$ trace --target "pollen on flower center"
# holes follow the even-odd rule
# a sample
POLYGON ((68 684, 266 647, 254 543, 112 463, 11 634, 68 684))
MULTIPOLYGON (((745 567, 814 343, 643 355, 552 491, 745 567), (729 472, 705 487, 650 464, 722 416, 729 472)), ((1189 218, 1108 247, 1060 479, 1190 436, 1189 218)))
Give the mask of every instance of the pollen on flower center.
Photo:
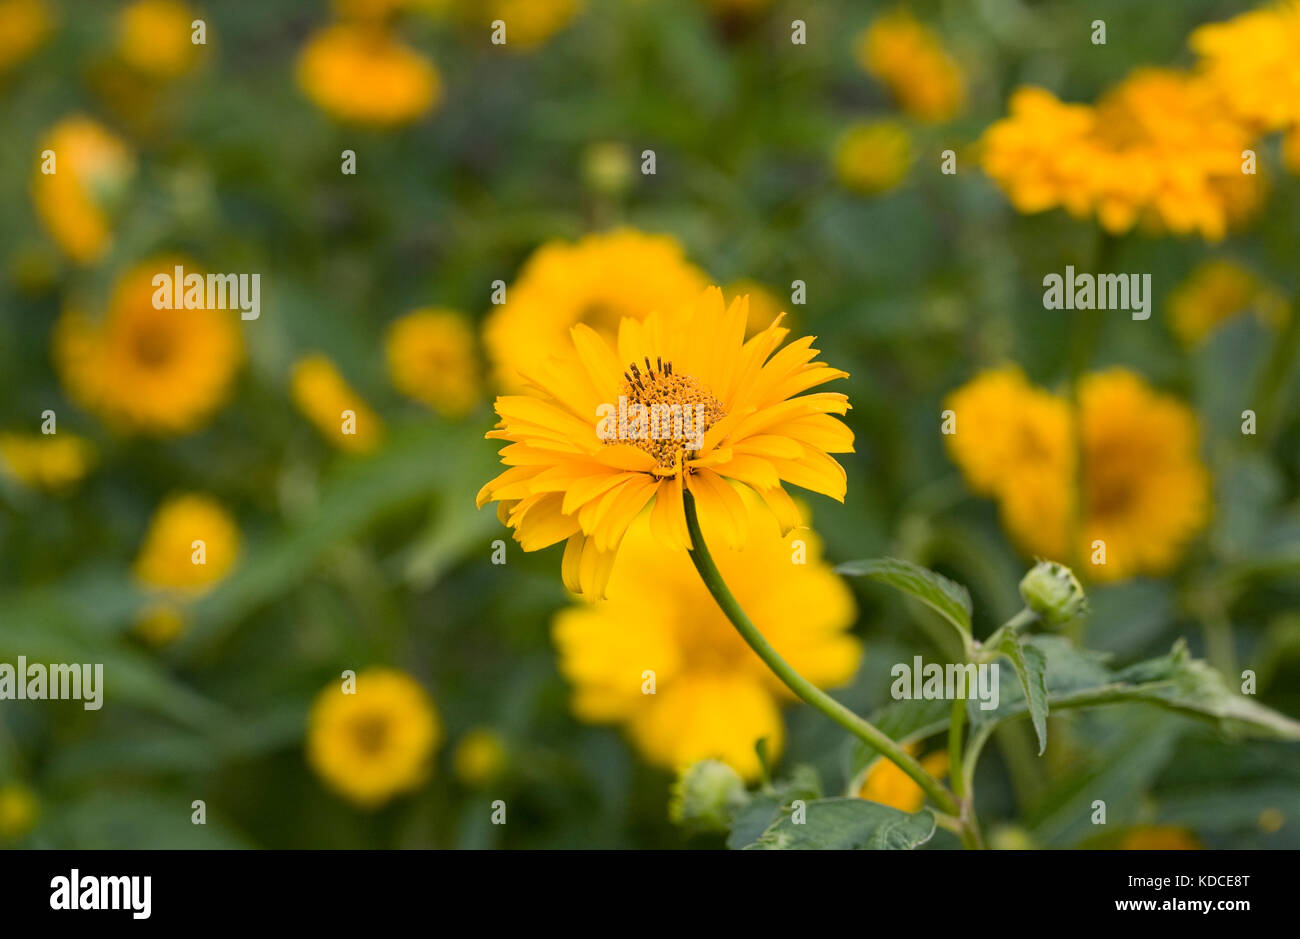
POLYGON ((679 452, 683 460, 698 452, 699 444, 708 429, 726 414, 722 404, 694 377, 674 372, 672 363, 658 359, 652 364, 646 356, 644 370, 633 362, 625 373, 621 393, 626 397, 629 409, 634 405, 642 405, 643 433, 628 433, 621 439, 608 440, 607 443, 627 442, 651 454, 655 459, 660 470, 673 471, 677 468, 679 452))

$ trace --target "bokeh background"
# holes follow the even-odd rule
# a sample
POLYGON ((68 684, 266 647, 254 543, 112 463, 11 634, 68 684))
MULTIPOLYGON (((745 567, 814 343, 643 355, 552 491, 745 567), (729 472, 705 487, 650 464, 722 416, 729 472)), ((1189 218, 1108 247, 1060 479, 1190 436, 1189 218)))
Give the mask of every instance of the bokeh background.
MULTIPOLYGON (((1165 652, 1179 635, 1231 677, 1253 668, 1261 702, 1300 716, 1300 448, 1295 329, 1286 310, 1296 293, 1300 189, 1284 136, 1259 131, 1259 203, 1220 240, 1134 226, 1106 233, 1089 212, 1020 213, 980 166, 980 140, 1020 84, 1041 85, 1065 102, 1093 102, 1141 65, 1190 68, 1189 34, 1252 8, 1248 2, 922 2, 873 60, 862 33, 896 5, 818 0, 610 0, 147 3, 0 0, 0 661, 103 662, 108 686, 102 711, 67 702, 0 701, 0 843, 26 847, 715 847, 719 840, 682 834, 667 817, 671 778, 617 728, 579 720, 551 631, 555 615, 575 604, 559 580, 559 547, 526 555, 474 493, 498 470, 488 431, 501 370, 487 334, 496 280, 539 317, 570 301, 565 283, 606 279, 583 304, 618 307, 640 276, 659 285, 682 269, 789 317, 850 378, 839 385, 853 403, 846 503, 803 497, 831 561, 892 554, 932 566, 971 588, 981 635, 1020 609, 1015 585, 1031 560, 991 499, 972 491, 938 431, 945 400, 982 369, 1015 363, 1036 386, 1058 389, 1080 370, 1124 366, 1195 415, 1211 489, 1204 521, 1161 569, 1088 586, 1093 614, 1073 637, 1122 664, 1165 652), (397 734, 423 758, 349 783, 320 698, 348 668, 386 680, 397 734), (166 256, 201 270, 261 274, 261 318, 151 319, 135 271, 166 256), (1098 267, 1152 274, 1151 320, 1112 313, 1090 319, 1042 308, 1043 274, 1098 267), (526 278, 536 252, 627 229, 656 236, 669 261, 624 253, 552 259, 561 286, 548 296, 526 278), (202 574, 189 565, 191 533, 202 530, 209 555, 202 574), (1244 407, 1268 416, 1254 437, 1240 432, 1244 407), (340 409, 356 412, 357 434, 339 434, 340 409), (508 825, 490 823, 495 799, 509 805, 508 825), (506 20, 506 44, 493 45, 491 21, 506 20), (44 149, 56 151, 57 173, 40 173, 44 149), (206 825, 192 824, 193 800, 206 802, 206 825), (806 44, 791 43, 794 19, 806 22, 806 44)), ((1188 719, 1140 707, 1053 718, 1052 745, 1040 760, 1025 722, 1000 730, 979 772, 981 816, 996 845, 1050 847, 1112 845, 1132 836, 1211 847, 1300 847, 1300 752, 1294 744, 1231 743, 1188 719), (1104 835, 1087 820, 1093 798, 1110 806, 1104 835)), ((853 583, 862 665, 836 695, 864 714, 887 702, 890 664, 944 654, 935 622, 882 588, 853 583)), ((781 767, 812 763, 830 792, 845 786, 847 741, 808 708, 789 708, 781 767)))

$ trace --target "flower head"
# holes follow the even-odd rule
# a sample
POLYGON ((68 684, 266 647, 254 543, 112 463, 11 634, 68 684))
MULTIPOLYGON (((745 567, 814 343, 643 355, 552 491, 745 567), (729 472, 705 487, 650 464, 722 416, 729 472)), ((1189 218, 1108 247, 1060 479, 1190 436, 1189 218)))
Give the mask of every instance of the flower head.
POLYGON ((384 29, 363 24, 340 24, 327 27, 313 35, 302 50, 297 65, 298 83, 315 104, 340 121, 379 127, 391 127, 412 123, 437 105, 442 93, 441 78, 434 64, 384 29))
POLYGON ((507 763, 508 754, 501 737, 494 731, 488 728, 475 728, 464 735, 457 745, 452 759, 454 775, 466 786, 475 787, 484 786, 499 778, 507 763))
POLYGON ((442 724, 429 696, 417 682, 402 671, 379 667, 365 670, 355 676, 355 687, 350 694, 337 684, 331 684, 319 693, 310 712, 307 739, 307 759, 312 768, 331 789, 363 808, 375 809, 399 793, 417 788, 429 777, 431 759, 442 738, 442 724))
POLYGON ((48 172, 44 156, 39 162, 32 174, 32 197, 38 216, 62 251, 79 264, 93 264, 106 254, 112 242, 110 217, 134 172, 134 159, 127 145, 97 122, 81 115, 63 119, 49 131, 40 143, 40 152, 51 151, 54 159, 53 172, 48 172))
POLYGON ((0 842, 9 842, 16 841, 25 835, 34 827, 39 815, 39 804, 35 793, 28 787, 19 783, 8 783, 0 787, 0 842))
POLYGON ((291 379, 291 396, 296 406, 317 428, 326 439, 342 450, 360 453, 372 450, 377 446, 382 435, 382 424, 379 417, 347 382, 330 359, 323 354, 313 353, 298 360, 293 367, 291 379))
POLYGON ((154 307, 154 276, 180 265, 193 272, 194 265, 171 258, 162 258, 141 264, 122 275, 116 283, 105 315, 97 322, 75 308, 64 313, 53 332, 53 357, 70 396, 118 429, 158 434, 180 434, 199 428, 225 400, 243 353, 241 334, 231 311, 216 309, 161 309, 154 307))
MULTIPOLYGON (((552 631, 560 654, 560 670, 574 686, 573 711, 583 721, 621 724, 646 760, 673 771, 701 759, 721 759, 750 781, 759 775, 755 741, 766 736, 771 757, 780 753, 785 735, 779 706, 790 699, 788 691, 738 635, 701 580, 685 552, 664 552, 652 516, 643 515, 630 527, 603 603, 580 602, 558 614, 552 631), (645 692, 646 681, 654 681, 653 695, 645 692)), ((740 520, 748 536, 742 549, 714 552, 714 558, 729 587, 766 638, 798 672, 819 686, 833 687, 850 680, 862 654, 859 642, 848 633, 857 613, 851 591, 822 559, 820 541, 812 531, 801 528, 792 540, 784 537, 753 495, 743 497, 740 520)))
POLYGON ((1188 44, 1198 56, 1200 72, 1219 93, 1223 106, 1262 132, 1300 125, 1300 1, 1284 1, 1245 12, 1225 22, 1201 26, 1192 33, 1188 44))
POLYGON ((575 592, 598 596, 604 592, 619 546, 632 521, 647 507, 656 541, 679 552, 691 546, 683 508, 686 493, 693 497, 706 532, 716 532, 732 547, 743 543, 748 526, 739 487, 752 489, 787 531, 800 521, 783 481, 842 500, 846 490, 846 471, 828 454, 852 452, 853 435, 838 418, 849 409, 846 395, 828 392, 800 393, 848 374, 816 361, 811 337, 779 348, 787 333, 778 320, 746 341, 747 303, 743 297, 725 308, 720 289, 710 287, 694 303, 672 312, 622 320, 614 348, 586 323, 573 326, 571 348, 528 369, 531 394, 499 396, 495 406, 501 422, 486 436, 507 442, 500 456, 509 469, 480 489, 477 503, 499 502, 499 515, 527 552, 566 540, 563 568, 564 583, 575 592))
POLYGON ((152 78, 164 80, 176 78, 193 69, 204 47, 192 42, 192 24, 196 15, 188 5, 178 0, 136 0, 123 8, 119 16, 119 54, 124 62, 137 71, 152 78))
POLYGON ((671 310, 693 301, 708 284, 703 274, 685 260, 681 246, 672 237, 646 234, 628 228, 589 235, 572 244, 554 240, 543 245, 529 258, 515 283, 509 286, 505 303, 493 310, 484 326, 484 340, 500 386, 514 392, 525 387, 520 371, 530 361, 553 354, 566 345, 570 327, 583 322, 605 339, 613 339, 623 316, 642 319, 653 310, 671 310))
POLYGON ((44 41, 51 30, 53 16, 46 0, 0 0, 0 72, 20 63, 35 51, 44 41))
POLYGON ((201 595, 226 576, 232 568, 239 553, 239 533, 233 519, 221 504, 209 496, 197 493, 185 493, 170 497, 159 506, 152 519, 134 564, 135 577, 146 587, 190 597, 201 595))
POLYGON ((86 439, 68 433, 27 435, 0 432, 0 468, 29 486, 55 492, 66 492, 81 480, 94 462, 96 450, 86 439))
POLYGON ((965 79, 959 66, 946 50, 937 34, 914 18, 908 10, 901 7, 877 18, 856 40, 856 54, 860 67, 886 85, 905 111, 920 120, 941 122, 952 118, 965 103, 965 79))
POLYGON ((389 328, 386 340, 386 351, 390 376, 395 386, 404 393, 430 406, 446 417, 461 417, 473 409, 480 399, 481 379, 473 332, 464 316, 453 311, 438 309, 421 309, 399 318, 389 328))
POLYGON ((1240 313, 1253 309, 1268 325, 1281 326, 1288 314, 1286 301, 1279 293, 1260 282, 1254 274, 1234 262, 1222 259, 1213 259, 1197 267, 1186 280, 1173 291, 1167 304, 1170 326, 1183 344, 1190 346, 1202 341, 1220 324, 1240 313))
POLYGON ((840 182, 848 188, 864 194, 881 193, 894 188, 904 179, 912 159, 910 135, 901 123, 889 121, 858 123, 849 128, 837 144, 833 156, 835 172, 840 182))

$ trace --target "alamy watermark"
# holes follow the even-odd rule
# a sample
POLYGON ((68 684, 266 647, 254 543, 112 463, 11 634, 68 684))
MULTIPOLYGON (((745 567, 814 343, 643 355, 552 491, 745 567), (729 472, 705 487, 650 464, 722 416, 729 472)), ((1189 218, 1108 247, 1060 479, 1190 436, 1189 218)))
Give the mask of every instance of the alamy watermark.
POLYGON ((1043 279, 1043 305, 1046 310, 1110 310, 1131 311, 1133 320, 1146 320, 1150 317, 1151 295, 1151 274, 1076 274, 1073 265, 1067 265, 1064 275, 1049 273, 1043 279))
POLYGON ((171 273, 161 272, 153 276, 151 283, 155 290, 152 300, 154 309, 239 309, 243 320, 257 320, 260 315, 260 274, 215 274, 185 273, 182 265, 176 265, 171 273))
POLYGON ((83 700, 84 710, 97 710, 102 707, 103 689, 103 664, 52 664, 48 666, 38 663, 28 664, 25 656, 19 655, 16 667, 9 663, 0 663, 0 700, 83 700))
POLYGON ((913 664, 899 663, 892 666, 890 673, 895 679, 891 686, 891 696, 896 700, 977 700, 981 710, 996 710, 1000 702, 999 663, 951 663, 945 666, 935 663, 924 664, 920 655, 914 657, 913 664))

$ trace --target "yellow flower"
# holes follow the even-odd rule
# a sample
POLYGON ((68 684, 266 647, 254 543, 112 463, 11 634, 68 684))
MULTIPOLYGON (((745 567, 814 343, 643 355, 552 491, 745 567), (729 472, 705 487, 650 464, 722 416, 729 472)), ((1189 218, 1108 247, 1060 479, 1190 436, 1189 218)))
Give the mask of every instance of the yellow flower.
POLYGON ((847 474, 830 453, 852 452, 853 433, 835 417, 848 411, 847 397, 839 393, 800 393, 848 374, 816 361, 811 338, 800 339, 777 351, 788 332, 777 321, 747 341, 743 339, 748 310, 744 297, 725 307, 720 289, 712 286, 688 306, 644 319, 623 318, 615 349, 585 323, 573 327, 570 349, 528 368, 531 394, 502 396, 495 401, 500 423, 486 436, 507 442, 500 456, 509 469, 479 490, 478 505, 497 500, 499 516, 527 552, 567 540, 562 567, 564 583, 574 592, 602 596, 625 531, 641 511, 651 507, 654 535, 667 548, 683 551, 691 546, 684 513, 684 494, 692 494, 706 532, 718 532, 730 546, 742 544, 747 527, 740 487, 753 488, 787 531, 800 523, 798 513, 782 481, 844 500, 847 474))
POLYGON ((171 642, 184 631, 186 624, 185 615, 175 603, 155 603, 148 607, 136 618, 134 632, 147 643, 154 646, 161 646, 171 642))
POLYGON ((433 63, 383 29, 361 25, 341 24, 324 28, 310 37, 300 55, 297 65, 298 83, 315 104, 340 121, 382 127, 391 127, 411 123, 435 107, 441 96, 441 78, 433 63))
POLYGON ((499 19, 506 24, 506 50, 525 51, 536 48, 565 27, 575 16, 582 5, 578 0, 462 0, 477 16, 481 24, 490 24, 499 19))
POLYGON ((421 309, 397 319, 389 328, 385 342, 389 372, 394 385, 405 394, 428 405, 446 417, 460 417, 471 411, 480 399, 481 380, 473 333, 466 319, 457 312, 441 309, 421 309))
POLYGON ((134 0, 119 13, 119 53, 125 64, 150 77, 162 80, 178 78, 194 67, 204 46, 194 44, 192 40, 192 23, 198 16, 188 5, 178 0, 134 0))
POLYGON ((329 788, 365 809, 377 808, 397 794, 417 788, 429 777, 432 757, 442 738, 441 722, 431 700, 421 686, 407 674, 394 669, 375 667, 356 675, 354 693, 345 693, 340 685, 331 684, 320 692, 311 709, 307 739, 307 762, 329 788))
POLYGON ((100 259, 111 247, 110 210, 119 201, 134 171, 134 160, 127 145, 96 122, 82 116, 73 116, 60 121, 45 136, 39 145, 39 153, 49 150, 54 154, 53 173, 42 172, 48 166, 44 155, 39 159, 33 171, 31 187, 36 213, 62 251, 79 264, 90 264, 100 259))
POLYGON ((859 193, 876 194, 893 189, 905 178, 912 159, 910 135, 901 123, 892 121, 853 124, 835 146, 833 160, 836 176, 844 186, 859 193))
MULTIPOLYGON (((910 813, 918 812, 925 803, 925 792, 894 763, 882 757, 876 760, 871 767, 858 794, 860 798, 910 813)), ((921 759, 920 765, 932 776, 939 780, 949 772, 949 758, 946 751, 937 751, 921 759)), ((915 744, 904 747, 909 754, 915 756, 916 748, 915 744)))
POLYGON ((0 467, 28 486, 56 492, 68 490, 83 478, 94 461, 95 450, 87 440, 70 434, 38 435, 24 435, 5 433, 0 435, 0 467))
POLYGON ((1021 87, 1011 96, 1009 116, 988 128, 981 141, 983 170, 1003 189, 1018 212, 1033 213, 1060 206, 1079 218, 1094 214, 1103 228, 1112 233, 1126 232, 1140 222, 1152 230, 1182 235, 1197 233, 1210 241, 1222 240, 1230 226, 1250 213, 1260 201, 1259 176, 1242 173, 1242 152, 1252 144, 1251 132, 1224 112, 1213 89, 1197 77, 1171 70, 1139 69, 1102 97, 1094 107, 1062 104, 1048 90, 1021 87))
POLYGON ((1228 21, 1201 26, 1192 33, 1188 44, 1199 57, 1199 69, 1220 94, 1223 106, 1261 131, 1273 131, 1300 124, 1300 2, 1286 1, 1248 11, 1228 21))
POLYGON ((903 7, 878 17, 856 40, 855 52, 859 65, 868 73, 886 85, 905 111, 920 120, 938 122, 950 120, 965 103, 965 80, 960 68, 933 31, 919 22, 903 7))
POLYGON ((506 764, 506 750, 499 735, 487 728, 478 728, 466 733, 459 742, 453 756, 453 769, 458 779, 467 786, 474 787, 486 785, 498 778, 506 764))
POLYGON ((1122 850, 1198 850, 1203 847, 1197 838, 1189 831, 1181 827, 1169 825, 1149 825, 1133 828, 1124 835, 1118 847, 1122 850))
POLYGON ((0 73, 24 61, 44 42, 53 27, 51 11, 45 0, 0 0, 0 73))
POLYGON ((693 300, 708 283, 704 275, 685 260, 681 246, 671 237, 644 234, 628 228, 588 236, 572 244, 554 240, 538 248, 526 263, 517 281, 508 287, 506 302, 492 311, 484 326, 484 341, 499 383, 507 390, 518 391, 524 387, 519 373, 530 362, 560 351, 566 344, 568 330, 576 323, 585 323, 606 339, 613 338, 622 317, 642 319, 653 310, 669 311, 693 300))
POLYGON ((291 396, 296 406, 318 429, 325 438, 341 449, 354 452, 366 452, 374 449, 380 441, 382 425, 379 417, 348 384, 331 361, 324 354, 315 353, 302 358, 294 364, 291 379, 291 396))
POLYGON ((55 363, 65 386, 73 398, 119 430, 178 435, 199 428, 224 403, 243 355, 242 338, 232 311, 212 309, 155 309, 153 278, 159 273, 171 273, 176 265, 182 265, 188 274, 199 272, 191 262, 166 256, 139 265, 118 278, 105 315, 99 322, 74 309, 65 312, 55 327, 52 344, 55 363))
MULTIPOLYGON (((793 699, 742 640, 707 591, 685 552, 664 552, 654 529, 654 519, 643 514, 629 529, 603 603, 580 602, 557 615, 553 628, 562 672, 574 686, 573 711, 584 722, 621 724, 646 760, 672 771, 701 759, 718 758, 752 781, 759 773, 754 743, 765 736, 773 759, 782 749, 784 733, 779 706, 793 699)), ((713 554, 729 587, 771 644, 801 674, 823 688, 843 684, 854 675, 861 656, 860 643, 848 633, 857 612, 851 592, 822 559, 820 539, 804 528, 788 541, 752 496, 744 498, 740 510, 747 537, 743 548, 713 554)))
POLYGON ((1201 265, 1171 294, 1168 304, 1170 323, 1174 332, 1185 345, 1193 345, 1203 340, 1216 326, 1235 315, 1254 308, 1269 325, 1280 326, 1287 316, 1286 301, 1280 294, 1263 286, 1251 272, 1231 261, 1215 259, 1201 265))
POLYGON ((234 521, 221 504, 209 496, 197 493, 184 493, 167 498, 155 512, 134 564, 135 577, 146 587, 189 598, 203 594, 228 574, 233 567, 239 552, 239 533, 234 521))
POLYGON ((0 841, 16 841, 28 833, 34 826, 39 814, 39 808, 35 793, 29 787, 16 783, 10 783, 0 787, 0 841))

